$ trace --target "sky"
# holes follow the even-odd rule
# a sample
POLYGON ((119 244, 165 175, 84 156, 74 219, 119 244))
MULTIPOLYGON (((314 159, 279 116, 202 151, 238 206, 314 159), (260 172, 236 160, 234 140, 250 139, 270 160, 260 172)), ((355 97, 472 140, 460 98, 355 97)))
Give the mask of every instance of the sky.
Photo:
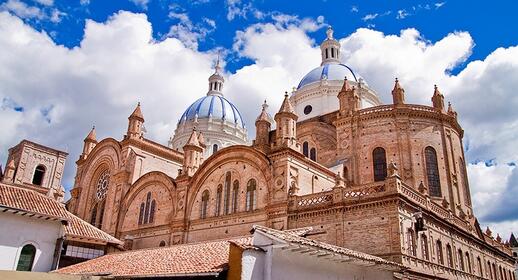
POLYGON ((423 0, 379 1, 370 0, 358 1, 294 1, 188 0, 184 1, 144 0, 103 1, 99 0, 5 0, 0 2, 0 130, 0 162, 5 163, 8 149, 24 138, 69 152, 63 183, 67 191, 72 187, 76 161, 81 151, 84 138, 95 124, 98 139, 109 137, 121 140, 127 126, 127 119, 137 102, 141 102, 148 137, 165 145, 173 133, 180 114, 196 99, 206 94, 208 78, 219 55, 222 59, 225 79, 224 94, 241 110, 252 139, 254 132, 253 124, 265 98, 270 105, 271 114, 280 105, 284 92, 297 85, 301 78, 320 63, 319 44, 324 38, 326 28, 331 24, 342 46, 342 62, 348 65, 376 91, 384 102, 391 102, 390 91, 397 76, 405 89, 407 102, 430 105, 434 84, 438 85, 447 102, 451 102, 465 131, 464 145, 475 213, 484 229, 487 225, 507 239, 512 231, 518 233, 518 171, 515 167, 518 160, 518 94, 518 19, 512 13, 518 9, 517 1, 469 1, 427 1, 423 0))

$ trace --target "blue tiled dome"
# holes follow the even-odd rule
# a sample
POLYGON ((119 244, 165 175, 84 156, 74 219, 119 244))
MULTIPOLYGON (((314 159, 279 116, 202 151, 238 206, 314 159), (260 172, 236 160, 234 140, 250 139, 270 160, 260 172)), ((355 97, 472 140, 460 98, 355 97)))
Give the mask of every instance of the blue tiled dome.
POLYGON ((351 68, 343 64, 338 64, 332 63, 334 64, 325 64, 312 70, 306 75, 304 77, 299 84, 297 90, 304 86, 312 83, 317 82, 326 78, 328 80, 343 80, 346 76, 348 80, 357 82, 357 78, 351 68))
POLYGON ((225 98, 219 95, 207 95, 197 100, 189 106, 180 118, 179 123, 183 121, 193 121, 197 115, 198 119, 207 118, 211 115, 214 120, 225 120, 229 122, 235 122, 239 127, 245 128, 244 122, 242 117, 235 105, 234 105, 225 98))

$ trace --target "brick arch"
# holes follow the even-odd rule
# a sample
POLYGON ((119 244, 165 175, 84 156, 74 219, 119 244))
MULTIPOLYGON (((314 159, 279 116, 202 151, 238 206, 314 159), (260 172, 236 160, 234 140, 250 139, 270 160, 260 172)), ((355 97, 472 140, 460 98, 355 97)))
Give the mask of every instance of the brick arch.
MULTIPOLYGON (((193 213, 193 208, 199 193, 206 189, 205 182, 221 165, 238 161, 250 165, 260 171, 260 175, 254 174, 253 178, 258 179, 262 177, 266 183, 266 192, 268 196, 272 193, 271 189, 273 185, 273 180, 271 172, 271 164, 266 156, 262 152, 250 147, 239 145, 235 145, 223 149, 206 160, 200 167, 198 172, 192 177, 188 195, 189 199, 187 206, 186 217, 191 217, 193 213)), ((211 202, 214 195, 219 184, 219 182, 212 185, 211 196, 211 202)), ((245 185, 247 180, 240 180, 240 189, 245 185)), ((239 169, 238 167, 229 169, 234 171, 240 175, 239 169)), ((221 183, 223 182, 226 172, 224 172, 221 177, 221 183)), ((231 184, 231 189, 234 180, 232 179, 231 184)))
MULTIPOLYGON (((157 186, 167 191, 169 203, 166 203, 171 206, 171 211, 167 215, 165 221, 170 222, 176 210, 176 185, 173 180, 164 173, 157 171, 152 171, 140 177, 134 184, 130 186, 129 190, 122 199, 121 208, 118 214, 117 223, 117 232, 122 232, 124 229, 128 211, 139 195, 143 193, 145 196, 148 192, 152 192, 152 198, 156 199, 158 204, 160 205, 160 201, 164 201, 164 197, 155 195, 157 186), (155 191, 151 190, 155 186, 155 191)), ((155 217, 159 213, 158 208, 155 213, 155 217)), ((136 202, 139 206, 141 201, 140 200, 136 202)))
MULTIPOLYGON (((95 188, 97 180, 103 171, 109 169, 112 176, 120 166, 121 148, 118 142, 114 139, 108 138, 99 142, 89 155, 84 163, 81 164, 81 170, 83 170, 83 174, 80 174, 79 184, 82 188, 82 191, 80 205, 80 210, 82 208, 83 218, 88 218, 88 214, 92 205, 92 199, 95 193, 95 188)), ((110 193, 108 190, 108 196, 110 193)))

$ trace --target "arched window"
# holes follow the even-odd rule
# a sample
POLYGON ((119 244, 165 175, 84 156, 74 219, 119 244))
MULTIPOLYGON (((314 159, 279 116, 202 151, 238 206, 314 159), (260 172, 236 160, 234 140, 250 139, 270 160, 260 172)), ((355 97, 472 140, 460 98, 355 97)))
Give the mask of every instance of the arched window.
POLYGON ((142 225, 143 223, 144 214, 145 204, 143 201, 140 205, 139 217, 138 221, 138 225, 142 225))
POLYGON ((423 259, 428 260, 429 260, 429 256, 428 243, 427 236, 424 234, 422 234, 421 237, 421 249, 423 257, 423 259))
POLYGON ((487 266, 486 273, 488 276, 488 278, 492 279, 493 277, 491 266, 490 261, 487 261, 487 266))
POLYGON ((310 159, 314 161, 316 161, 317 156, 316 155, 316 150, 315 148, 311 148, 310 151, 310 159))
POLYGON ((31 271, 32 269, 36 253, 36 248, 31 244, 27 244, 22 248, 18 261, 17 267, 16 271, 31 271))
POLYGON ((327 60, 329 57, 329 53, 327 47, 325 50, 325 56, 327 60))
POLYGON ((348 170, 347 166, 344 165, 343 168, 343 177, 347 182, 349 179, 348 170))
POLYGON ((232 213, 236 213, 238 209, 238 205, 239 189, 239 182, 240 181, 236 180, 233 182, 232 199, 232 210, 231 208, 232 213))
POLYGON ((156 210, 156 200, 152 198, 151 192, 148 192, 146 195, 145 201, 140 204, 139 215, 138 223, 139 225, 150 224, 154 222, 154 217, 156 210))
POLYGON ((503 267, 499 266, 500 278, 502 280, 504 279, 503 275, 502 268, 503 267))
POLYGON ((308 157, 309 155, 309 145, 307 141, 305 142, 303 142, 303 152, 304 156, 308 157))
POLYGON ((216 198, 215 216, 219 216, 221 213, 221 209, 222 191, 222 185, 219 185, 217 189, 216 198))
POLYGON ((444 259, 443 254, 442 243, 439 239, 438 241, 437 239, 436 244, 437 262, 442 265, 444 265, 444 259))
POLYGON ((435 149, 429 146, 425 148, 426 171, 428 183, 429 192, 430 196, 441 197, 441 190, 439 172, 436 152, 435 149))
POLYGON ((161 242, 160 240, 159 247, 165 247, 166 243, 163 239, 161 242))
POLYGON ((492 278, 494 279, 498 279, 497 276, 497 271, 495 263, 493 263, 492 266, 493 275, 492 278))
POLYGON ((481 276, 483 276, 483 267, 481 262, 481 258, 479 257, 477 257, 477 263, 480 277, 481 276))
POLYGON ((101 201, 103 202, 100 202, 99 213, 98 221, 97 223, 97 227, 100 228, 102 227, 103 220, 105 208, 105 201, 101 201))
POLYGON ((105 199, 107 192, 108 187, 109 185, 109 181, 110 175, 109 170, 104 170, 106 171, 102 172, 97 181, 96 188, 96 197, 98 201, 101 201, 105 199))
POLYGON ((459 158, 459 169, 461 174, 460 174, 462 179, 464 190, 464 196, 465 202, 467 205, 471 205, 471 199, 469 187, 468 179, 466 171, 466 167, 462 158, 459 158))
POLYGON ((462 250, 460 249, 458 249, 458 255, 459 269, 463 271, 465 271, 464 259, 462 250))
POLYGON ((217 152, 218 150, 218 145, 217 144, 213 144, 212 151, 213 154, 217 152))
POLYGON ((416 248, 415 235, 413 230, 412 229, 408 229, 407 232, 407 240, 408 246, 407 251, 408 249, 408 254, 412 256, 416 256, 416 248))
POLYGON ((256 191, 256 180, 254 179, 250 179, 247 184, 246 201, 246 211, 253 211, 256 207, 256 202, 257 198, 256 191))
POLYGON ((470 252, 465 252, 466 262, 466 268, 468 273, 472 273, 471 260, 469 253, 470 252))
POLYGON ((208 203, 209 199, 209 194, 208 190, 206 190, 202 193, 201 206, 201 219, 205 219, 207 216, 208 203))
POLYGON ((374 181, 384 181, 387 176, 387 171, 386 154, 384 149, 380 147, 378 147, 374 149, 372 154, 373 162, 374 181))
POLYGON ((225 176, 224 189, 224 212, 225 214, 229 214, 230 210, 230 195, 231 177, 231 173, 229 172, 227 172, 225 176))
POLYGON ((331 48, 331 57, 334 58, 335 56, 334 48, 331 48))
POLYGON ((97 213, 97 204, 95 204, 92 209, 91 214, 90 224, 94 225, 94 226, 96 225, 97 213))
POLYGON ((41 186, 43 182, 44 176, 46 170, 44 166, 42 165, 38 165, 35 169, 33 177, 32 184, 41 186))
POLYGON ((453 263, 453 254, 452 249, 449 243, 448 245, 447 243, 446 247, 447 263, 450 268, 453 268, 454 264, 453 263))

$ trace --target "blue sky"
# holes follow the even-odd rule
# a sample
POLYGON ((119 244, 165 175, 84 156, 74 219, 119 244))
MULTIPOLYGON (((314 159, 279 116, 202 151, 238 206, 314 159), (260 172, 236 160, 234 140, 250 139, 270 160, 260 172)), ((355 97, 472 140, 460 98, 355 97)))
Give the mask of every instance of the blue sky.
POLYGON ((512 13, 518 10, 517 1, 354 1, 247 1, 235 0, 211 1, 120 0, 114 1, 2 0, 0 7, 0 130, 9 132, 0 137, 0 162, 5 162, 8 148, 25 138, 69 152, 63 183, 67 191, 72 187, 76 160, 81 152, 83 139, 95 124, 99 140, 110 136, 119 140, 125 132, 127 119, 137 102, 141 102, 149 138, 163 144, 171 137, 179 117, 192 102, 206 93, 207 81, 219 52, 223 58, 225 82, 224 95, 239 108, 248 126, 250 137, 254 136, 253 124, 263 100, 267 99, 272 113, 279 107, 284 91, 296 85, 305 74, 320 63, 318 45, 324 37, 327 25, 332 25, 342 45, 342 62, 347 64, 375 90, 384 102, 391 102, 390 91, 397 76, 405 89, 407 102, 429 105, 434 83, 438 85, 447 101, 451 101, 465 130, 464 141, 475 212, 483 226, 489 225, 505 236, 518 230, 518 192, 518 149, 518 94, 518 18, 512 13))

